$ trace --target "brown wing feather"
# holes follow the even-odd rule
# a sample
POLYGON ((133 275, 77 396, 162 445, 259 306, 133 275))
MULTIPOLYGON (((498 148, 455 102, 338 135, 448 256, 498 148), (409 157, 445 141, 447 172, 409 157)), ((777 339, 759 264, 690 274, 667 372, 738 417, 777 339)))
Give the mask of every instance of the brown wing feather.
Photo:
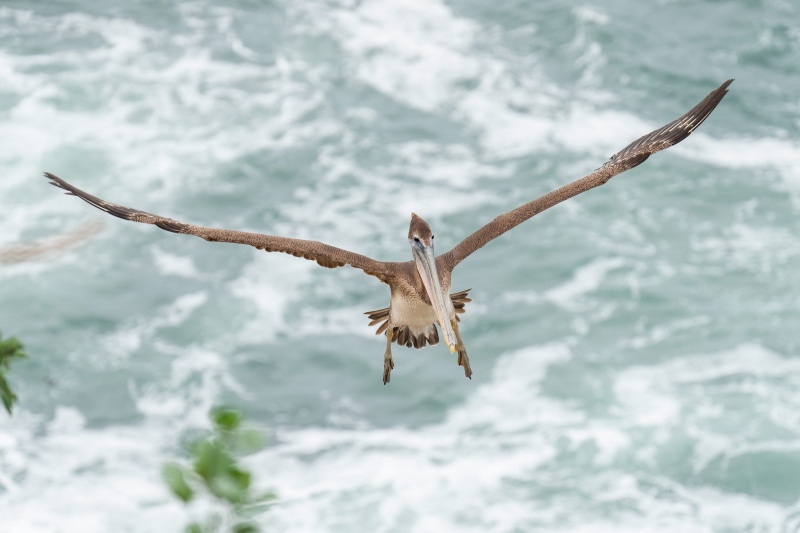
POLYGON ((509 212, 499 216, 462 241, 451 250, 441 256, 442 262, 451 270, 465 258, 492 240, 539 213, 585 191, 604 184, 613 177, 639 165, 651 155, 678 143, 687 137, 704 121, 720 102, 727 92, 727 87, 732 83, 732 79, 725 82, 691 110, 676 120, 636 140, 614 155, 598 169, 586 176, 509 212))
POLYGON ((184 223, 171 219, 104 201, 73 186, 64 180, 50 173, 45 173, 51 184, 66 190, 68 194, 75 195, 99 209, 119 218, 136 222, 154 224, 160 228, 174 233, 194 235, 212 242, 225 242, 249 245, 268 252, 280 252, 315 261, 323 267, 334 268, 348 264, 378 278, 386 283, 403 263, 381 262, 368 257, 316 241, 303 240, 239 231, 210 228, 184 223))

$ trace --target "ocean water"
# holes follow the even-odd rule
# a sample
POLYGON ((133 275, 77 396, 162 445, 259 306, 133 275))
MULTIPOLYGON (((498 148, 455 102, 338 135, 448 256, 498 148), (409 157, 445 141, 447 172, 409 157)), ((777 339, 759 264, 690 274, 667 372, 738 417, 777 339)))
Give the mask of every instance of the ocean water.
POLYGON ((105 2, 98 1, 32 2, 6 0, 0 4, 0 245, 27 242, 101 218, 106 228, 89 243, 56 259, 0 268, 0 331, 23 339, 31 358, 12 369, 20 404, 12 417, 0 416, 0 533, 178 531, 202 509, 186 509, 169 495, 158 474, 161 463, 182 456, 185 440, 208 425, 207 410, 222 403, 238 407, 271 435, 269 447, 246 460, 259 486, 277 491, 281 501, 259 519, 265 531, 320 532, 797 532, 800 526, 800 13, 794 1, 531 2, 452 0, 105 2), (389 288, 353 269, 328 270, 289 256, 180 236, 109 217, 47 185, 40 173, 47 170, 104 199, 197 224, 316 239, 385 260, 408 260, 406 233, 411 210, 429 220, 442 252, 492 218, 593 170, 629 141, 681 115, 727 78, 736 78, 729 95, 692 137, 603 186, 545 212, 485 247, 455 269, 453 290, 474 289, 461 325, 475 374, 470 382, 445 348, 396 349, 392 383, 381 385, 383 339, 374 336, 362 312, 387 306, 389 288))

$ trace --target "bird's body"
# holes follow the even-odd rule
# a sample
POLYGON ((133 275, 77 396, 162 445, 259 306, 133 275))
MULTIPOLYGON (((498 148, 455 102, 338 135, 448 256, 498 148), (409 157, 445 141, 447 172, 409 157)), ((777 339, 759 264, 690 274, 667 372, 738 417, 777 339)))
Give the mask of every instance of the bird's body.
POLYGON ((198 236, 208 241, 246 244, 268 252, 281 252, 315 261, 326 268, 337 268, 347 264, 360 269, 390 286, 390 300, 388 308, 367 312, 371 327, 378 325, 377 334, 386 334, 383 380, 387 384, 394 365, 391 350, 391 343, 418 348, 439 343, 438 323, 444 340, 452 352, 458 351, 458 364, 463 366, 466 377, 473 375, 458 326, 459 314, 465 312, 468 290, 450 294, 452 272, 460 262, 492 240, 541 212, 569 198, 605 183, 613 176, 639 165, 651 155, 683 140, 703 122, 724 97, 732 80, 728 80, 682 117, 638 139, 616 154, 600 167, 586 176, 496 218, 466 238, 449 251, 438 256, 434 255, 434 235, 429 225, 416 214, 412 214, 408 237, 413 259, 407 262, 384 262, 319 242, 192 225, 107 202, 80 190, 54 175, 46 173, 52 184, 114 216, 137 222, 153 224, 167 231, 198 236))
MULTIPOLYGON (((408 285, 399 284, 391 294, 389 309, 389 315, 390 323, 407 328, 409 332, 410 338, 424 338, 432 345, 438 343, 438 335, 436 329, 437 316, 430 302, 423 298, 424 293, 411 289, 408 285)), ((455 314, 452 305, 446 311, 448 317, 455 314)), ((398 337, 397 344, 405 344, 404 342, 400 342, 398 337)), ((447 288, 443 287, 443 291, 447 292, 447 288)))

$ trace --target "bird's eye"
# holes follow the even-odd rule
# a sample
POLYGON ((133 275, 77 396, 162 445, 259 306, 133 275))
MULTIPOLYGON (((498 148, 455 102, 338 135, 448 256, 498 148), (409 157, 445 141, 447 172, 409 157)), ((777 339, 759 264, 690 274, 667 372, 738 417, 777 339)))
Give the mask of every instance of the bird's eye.
POLYGON ((415 236, 414 239, 415 242, 420 242, 420 239, 419 238, 415 236))
POLYGON ((433 240, 435 236, 433 234, 431 237, 432 241, 433 240))

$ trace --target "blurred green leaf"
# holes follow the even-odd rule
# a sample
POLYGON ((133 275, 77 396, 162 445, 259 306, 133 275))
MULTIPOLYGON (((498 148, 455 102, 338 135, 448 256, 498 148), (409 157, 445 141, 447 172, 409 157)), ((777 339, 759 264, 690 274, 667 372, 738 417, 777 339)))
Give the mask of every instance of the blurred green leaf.
POLYGON ((219 441, 215 440, 207 440, 198 442, 193 448, 193 452, 195 456, 194 471, 209 484, 214 478, 224 475, 233 465, 235 460, 219 441))
POLYGON ((265 512, 273 504, 277 497, 273 492, 267 492, 255 497, 252 497, 245 503, 238 507, 237 514, 242 517, 249 518, 257 516, 265 512))
POLYGON ((242 417, 241 413, 233 409, 224 407, 213 410, 212 416, 215 426, 222 431, 232 432, 239 428, 242 421, 242 417))
POLYGON ((8 413, 11 414, 13 405, 17 402, 17 397, 10 388, 6 381, 4 376, 0 372, 0 399, 8 413))
POLYGON ((248 454, 253 453, 263 448, 266 443, 266 438, 262 432, 255 429, 242 429, 237 433, 235 445, 237 453, 248 454))
POLYGON ((238 524, 233 527, 233 533, 258 533, 259 531, 258 527, 255 524, 247 522, 248 523, 242 523, 238 524))
MULTIPOLYGON (((263 493, 254 498, 251 493, 252 475, 238 464, 238 458, 245 453, 251 453, 263 447, 266 438, 259 430, 242 428, 244 420, 240 412, 229 408, 219 408, 210 412, 215 432, 204 439, 197 439, 190 445, 191 464, 189 468, 173 463, 164 464, 161 474, 174 494, 184 502, 197 498, 201 492, 215 499, 227 508, 227 515, 238 521, 231 531, 238 533, 259 532, 257 525, 247 520, 267 510, 268 502, 276 497, 271 493, 263 493)), ((220 515, 213 514, 205 524, 191 523, 185 531, 192 533, 216 532, 223 526, 220 515)))
POLYGON ((0 399, 8 413, 11 414, 13 406, 18 399, 11 389, 2 371, 9 370, 11 360, 15 358, 19 359, 27 357, 23 352, 23 344, 15 337, 11 337, 7 339, 3 340, 0 333, 0 399))
POLYGON ((185 532, 188 533, 203 533, 203 530, 201 526, 197 523, 191 523, 185 528, 185 532))
POLYGON ((182 466, 175 463, 168 463, 162 466, 162 477, 175 495, 185 503, 187 503, 194 497, 194 492, 187 482, 186 476, 187 472, 182 466))
POLYGON ((9 369, 9 365, 12 358, 26 358, 27 356, 23 351, 24 348, 21 342, 14 336, 4 340, 2 338, 2 334, 0 334, 0 368, 9 369))
POLYGON ((241 491, 248 491, 250 487, 251 477, 250 473, 239 468, 234 466, 230 469, 228 473, 230 477, 234 482, 237 488, 241 491))
POLYGON ((249 498, 249 488, 251 475, 233 466, 226 471, 216 476, 209 481, 209 490, 216 496, 233 504, 241 504, 247 502, 249 498))

